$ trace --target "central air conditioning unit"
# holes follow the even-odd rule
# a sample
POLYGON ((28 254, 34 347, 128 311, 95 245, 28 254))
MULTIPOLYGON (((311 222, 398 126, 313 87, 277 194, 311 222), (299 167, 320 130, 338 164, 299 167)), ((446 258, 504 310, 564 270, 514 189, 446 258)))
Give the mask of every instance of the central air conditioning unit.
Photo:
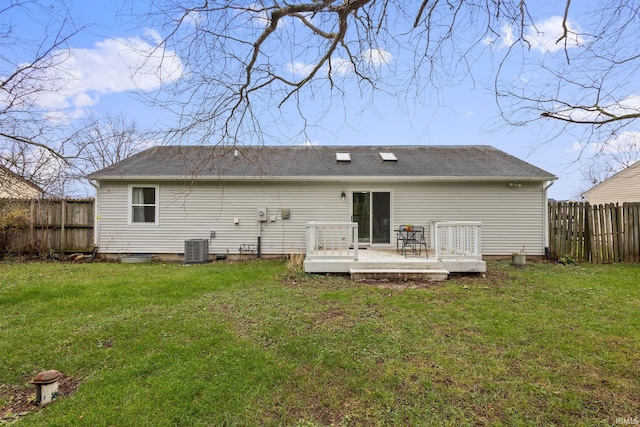
POLYGON ((202 263, 209 262, 209 239, 191 239, 184 242, 185 246, 184 253, 185 259, 184 264, 192 263, 202 263))

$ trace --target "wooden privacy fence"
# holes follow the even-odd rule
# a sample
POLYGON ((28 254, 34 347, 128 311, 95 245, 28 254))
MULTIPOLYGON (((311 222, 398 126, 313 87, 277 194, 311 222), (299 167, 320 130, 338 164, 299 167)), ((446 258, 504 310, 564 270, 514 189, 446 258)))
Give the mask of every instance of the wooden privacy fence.
POLYGON ((560 203, 549 203, 549 215, 550 251, 553 258, 569 257, 580 262, 606 263, 619 262, 636 263, 640 262, 640 203, 635 203, 592 205, 586 202, 562 202, 560 203))
POLYGON ((57 252, 89 252, 93 249, 94 209, 94 199, 73 200, 51 199, 18 200, 10 199, 0 199, 0 253, 19 253, 46 254, 52 251, 57 252))

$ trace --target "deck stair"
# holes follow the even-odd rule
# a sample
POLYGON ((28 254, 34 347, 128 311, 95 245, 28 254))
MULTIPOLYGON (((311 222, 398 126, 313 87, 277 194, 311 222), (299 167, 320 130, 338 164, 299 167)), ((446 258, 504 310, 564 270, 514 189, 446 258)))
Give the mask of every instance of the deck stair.
POLYGON ((449 271, 443 268, 350 268, 349 272, 352 280, 357 281, 378 280, 401 281, 443 281, 448 279, 449 271))

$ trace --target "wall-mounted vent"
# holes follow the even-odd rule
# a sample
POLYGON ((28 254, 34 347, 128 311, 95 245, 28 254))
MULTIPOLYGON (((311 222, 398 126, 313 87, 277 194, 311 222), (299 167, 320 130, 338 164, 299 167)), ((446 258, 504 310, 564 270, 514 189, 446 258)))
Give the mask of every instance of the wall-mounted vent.
POLYGON ((186 264, 191 263, 204 263, 209 261, 209 239, 191 239, 189 240, 185 240, 185 247, 184 251, 185 261, 186 264))
POLYGON ((339 162, 351 162, 351 157, 349 152, 336 152, 336 160, 339 162))

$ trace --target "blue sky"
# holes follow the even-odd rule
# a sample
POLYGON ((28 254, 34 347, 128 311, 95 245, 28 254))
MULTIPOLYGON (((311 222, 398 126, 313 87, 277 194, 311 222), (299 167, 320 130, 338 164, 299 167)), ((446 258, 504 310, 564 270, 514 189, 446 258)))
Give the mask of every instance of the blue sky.
MULTIPOLYGON (((581 134, 555 133, 557 129, 553 123, 523 127, 510 127, 500 119, 493 92, 491 74, 496 64, 481 58, 474 65, 473 77, 460 80, 454 86, 437 89, 425 87, 421 103, 409 98, 399 99, 382 95, 377 96, 372 103, 352 99, 354 110, 347 112, 350 120, 345 120, 344 110, 318 116, 317 125, 308 130, 309 141, 295 134, 289 142, 293 144, 310 143, 324 145, 438 145, 481 144, 491 145, 557 175, 560 179, 549 189, 549 196, 558 199, 574 198, 586 187, 579 170, 584 164, 578 159, 581 134)), ((71 40, 67 74, 74 82, 63 90, 58 90, 40 101, 40 106, 50 110, 52 118, 65 122, 84 118, 90 109, 96 114, 124 115, 146 126, 154 127, 173 119, 166 111, 145 105, 136 94, 136 90, 151 91, 158 89, 161 83, 153 73, 131 73, 143 63, 141 55, 163 36, 163 29, 132 21, 131 15, 142 11, 123 8, 121 1, 90 2, 77 0, 68 3, 76 24, 87 27, 71 40)), ((554 28, 558 27, 561 8, 553 2, 540 2, 540 7, 550 7, 538 25, 546 31, 527 54, 531 57, 553 54, 554 28)), ((180 79, 185 69, 180 57, 176 54, 164 63, 164 85, 180 79)), ((38 31, 41 23, 26 19, 21 23, 25 32, 38 31)), ((514 67, 503 74, 519 79, 521 70, 514 67)), ((502 39, 495 42, 494 49, 499 50, 499 44, 510 35, 505 31, 502 39)), ((312 112, 314 100, 309 99, 307 107, 312 112)), ((578 6, 588 10, 590 5, 584 3, 578 6)), ((574 21, 575 26, 588 24, 574 21)), ((588 149, 582 156, 590 156, 588 149)))

